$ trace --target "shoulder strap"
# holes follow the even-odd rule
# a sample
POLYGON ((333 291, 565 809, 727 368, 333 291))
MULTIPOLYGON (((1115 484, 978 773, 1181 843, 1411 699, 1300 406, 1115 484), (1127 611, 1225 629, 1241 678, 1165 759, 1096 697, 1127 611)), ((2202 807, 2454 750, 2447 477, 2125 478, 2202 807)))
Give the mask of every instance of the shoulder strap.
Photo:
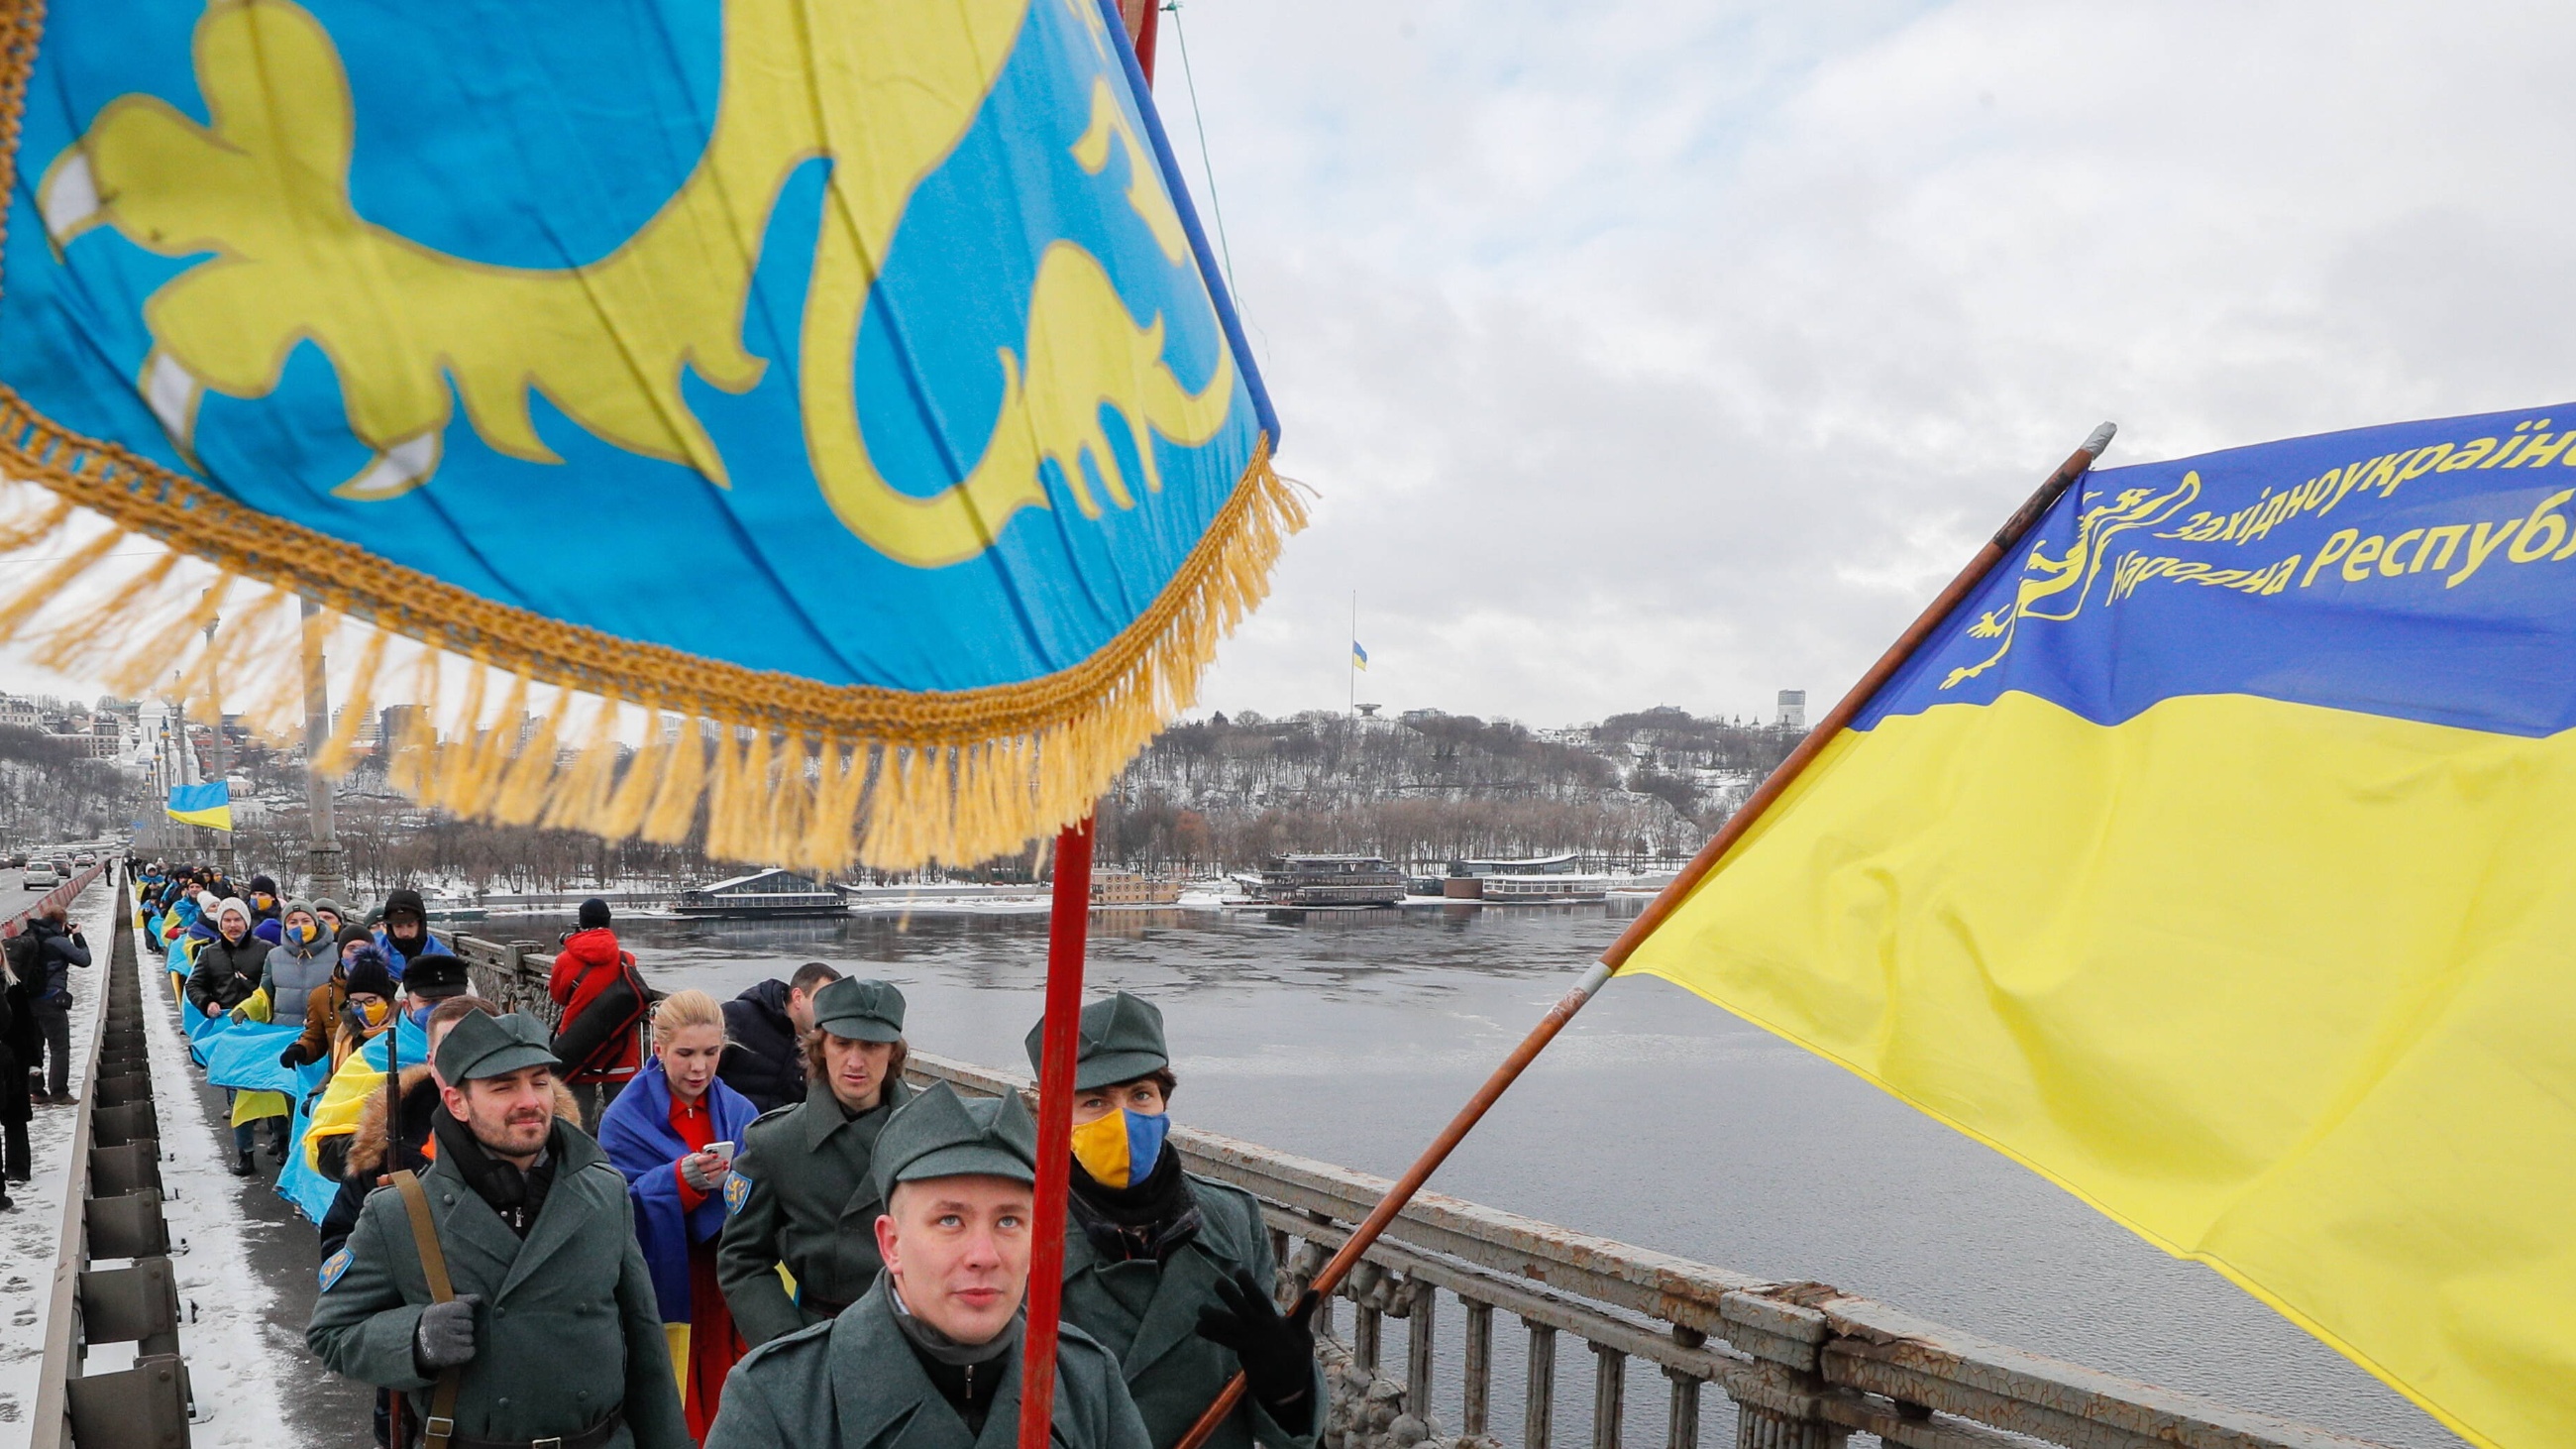
MULTIPOLYGON (((414 1172, 405 1170, 393 1173, 392 1181, 404 1200, 405 1212, 433 1301, 441 1304, 453 1300, 452 1286, 423 1186, 414 1172)), ((461 1368, 448 1368, 440 1374, 433 1391, 429 1414, 423 1426, 426 1449, 446 1449, 454 1428, 453 1413, 461 1384, 461 1368)))

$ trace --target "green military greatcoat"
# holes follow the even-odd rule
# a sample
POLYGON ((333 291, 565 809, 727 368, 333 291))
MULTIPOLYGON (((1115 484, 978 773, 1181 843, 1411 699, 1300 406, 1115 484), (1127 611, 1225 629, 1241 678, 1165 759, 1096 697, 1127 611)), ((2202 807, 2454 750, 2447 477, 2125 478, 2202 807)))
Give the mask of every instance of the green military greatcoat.
MULTIPOLYGON (((772 1341, 740 1361, 727 1381, 721 1411, 707 1436, 706 1449, 1012 1449, 1017 1443, 1021 1363, 1015 1349, 980 1434, 969 1434, 964 1420, 934 1386, 897 1326, 888 1288, 882 1281, 837 1319, 772 1341)), ((1151 1449, 1145 1429, 1108 1352, 1077 1329, 1067 1327, 1060 1337, 1051 1430, 1055 1449, 1151 1449)))
MULTIPOLYGON (((523 1241, 443 1156, 421 1178, 454 1293, 475 1296, 475 1357, 464 1365, 454 1417, 458 1436, 520 1442, 576 1435, 621 1408, 625 1423, 609 1442, 613 1449, 691 1449, 650 1275, 635 1235, 626 1182, 591 1138, 557 1121, 547 1147, 556 1165, 552 1184, 523 1241)), ((422 1376, 414 1356, 415 1331, 431 1295, 400 1192, 383 1188, 368 1196, 348 1244, 323 1269, 324 1286, 307 1329, 308 1344, 330 1369, 354 1380, 407 1392, 425 1419, 435 1378, 422 1376)))
MULTIPOLYGON (((1234 1352, 1197 1334, 1200 1307, 1219 1303, 1213 1284, 1242 1268, 1267 1292, 1275 1278, 1275 1262, 1255 1199, 1236 1188, 1190 1175, 1185 1180, 1204 1220, 1196 1236, 1162 1260, 1104 1261, 1076 1221, 1066 1225, 1063 1318, 1102 1344, 1115 1357, 1155 1449, 1171 1449, 1240 1368, 1234 1352)), ((1250 1449, 1255 1442, 1273 1449, 1314 1449, 1328 1403, 1320 1365, 1310 1385, 1312 1414, 1306 1434, 1288 1433, 1249 1395, 1212 1436, 1207 1449, 1250 1449)))
POLYGON ((729 1214, 718 1245, 718 1279, 743 1340, 755 1346, 831 1317, 811 1300, 837 1305, 853 1303, 867 1292, 881 1270, 873 1224, 884 1208, 872 1168, 873 1148, 893 1108, 912 1094, 901 1081, 888 1081, 877 1107, 854 1118, 846 1114, 826 1081, 812 1081, 805 1101, 764 1114, 749 1127, 725 1190, 729 1214), (792 1300, 775 1270, 782 1262, 798 1286, 792 1300))

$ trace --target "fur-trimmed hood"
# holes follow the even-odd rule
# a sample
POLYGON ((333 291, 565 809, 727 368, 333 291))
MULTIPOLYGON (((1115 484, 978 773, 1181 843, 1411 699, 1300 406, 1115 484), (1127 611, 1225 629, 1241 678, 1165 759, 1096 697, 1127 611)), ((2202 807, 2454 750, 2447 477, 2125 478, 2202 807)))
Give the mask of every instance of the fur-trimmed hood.
MULTIPOLYGON (((386 1096, 380 1089, 369 1093, 362 1106, 346 1156, 346 1169, 351 1175, 376 1173, 384 1170, 387 1149, 386 1096)), ((442 1110, 429 1066, 422 1064, 404 1068, 400 1075, 400 1091, 407 1137, 414 1130, 426 1141, 431 1111, 442 1110)), ((559 1080, 554 1085, 554 1115, 579 1127, 581 1120, 579 1106, 566 1085, 559 1080)))

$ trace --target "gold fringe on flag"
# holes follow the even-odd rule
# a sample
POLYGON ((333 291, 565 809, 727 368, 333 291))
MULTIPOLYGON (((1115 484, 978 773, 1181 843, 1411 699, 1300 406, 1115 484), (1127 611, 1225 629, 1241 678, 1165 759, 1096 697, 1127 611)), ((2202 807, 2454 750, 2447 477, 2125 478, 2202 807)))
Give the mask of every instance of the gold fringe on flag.
POLYGON ((1081 817, 1155 730, 1189 704, 1218 643, 1260 601, 1284 540, 1306 522, 1297 487, 1275 474, 1264 439, 1236 490, 1155 603, 1105 647, 1078 666, 1023 684, 934 694, 826 685, 614 638, 490 601, 233 501, 151 462, 65 434, 0 387, 0 473, 22 481, 0 486, 0 553, 32 553, 53 565, 0 604, 0 641, 53 668, 98 677, 121 695, 182 694, 196 713, 220 698, 248 724, 277 739, 301 738, 305 650, 327 639, 351 665, 330 671, 345 706, 314 766, 332 776, 349 770, 367 713, 408 703, 385 750, 393 787, 455 815, 675 843, 702 829, 711 855, 816 870, 971 864, 1013 853, 1081 817))

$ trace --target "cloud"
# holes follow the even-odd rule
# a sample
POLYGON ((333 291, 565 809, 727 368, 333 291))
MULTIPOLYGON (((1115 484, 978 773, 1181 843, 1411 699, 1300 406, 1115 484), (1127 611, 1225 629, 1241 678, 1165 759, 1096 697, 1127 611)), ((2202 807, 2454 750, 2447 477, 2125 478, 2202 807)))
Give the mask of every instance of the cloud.
MULTIPOLYGON (((1271 604, 1223 653, 1203 703, 1274 711, 1338 703, 1350 592, 1359 592, 1369 698, 1565 723, 1654 702, 1763 713, 1781 686, 1836 696, 2041 477, 2102 417, 2122 422, 2111 465, 2366 423, 2539 403, 2572 394, 2566 342, 2576 309, 2558 260, 2576 209, 2555 154, 2576 109, 2563 85, 2576 18, 2544 7, 1902 5, 1198 4, 1182 12, 1244 310, 1288 433, 1282 466, 1321 490, 1316 526, 1291 548, 1271 604)), ((1170 36, 1158 89, 1187 171, 1197 178, 1197 130, 1170 36)))

